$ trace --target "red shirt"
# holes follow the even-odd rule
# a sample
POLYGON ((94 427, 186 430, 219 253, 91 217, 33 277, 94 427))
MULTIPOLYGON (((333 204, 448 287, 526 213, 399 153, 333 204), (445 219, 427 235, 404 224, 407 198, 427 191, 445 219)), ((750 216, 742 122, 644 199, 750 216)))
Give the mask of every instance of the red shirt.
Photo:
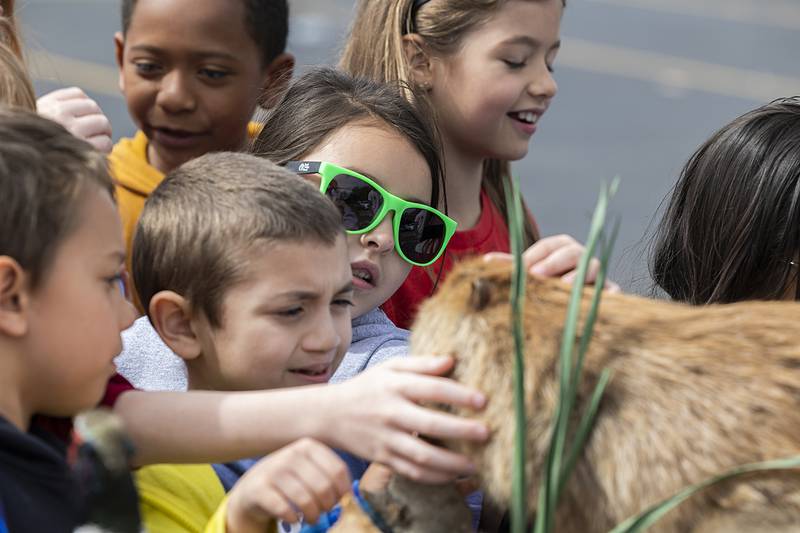
MULTIPOLYGON (((65 443, 69 443, 71 439, 72 425, 72 418, 61 418, 38 415, 34 418, 33 422, 39 429, 43 429, 55 435, 65 443)), ((108 382, 104 396, 99 405, 99 406, 113 408, 119 396, 124 392, 136 389, 125 378, 116 373, 108 382)))
POLYGON ((481 215, 476 225, 468 230, 456 232, 451 240, 445 253, 437 262, 427 267, 413 267, 404 283, 398 290, 382 307, 390 319, 399 327, 408 329, 412 323, 420 303, 432 295, 437 277, 441 271, 440 283, 458 261, 468 257, 493 252, 510 252, 510 247, 508 229, 505 217, 491 201, 482 188, 481 193, 481 215))

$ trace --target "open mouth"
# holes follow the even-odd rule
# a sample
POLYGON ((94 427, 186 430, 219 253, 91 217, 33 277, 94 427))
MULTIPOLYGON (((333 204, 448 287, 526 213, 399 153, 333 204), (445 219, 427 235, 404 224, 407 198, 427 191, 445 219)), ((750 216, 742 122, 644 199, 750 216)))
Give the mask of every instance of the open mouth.
POLYGON ((373 276, 369 271, 361 269, 355 269, 352 273, 354 277, 359 279, 367 283, 372 284, 373 280, 373 276))
POLYGON ((511 118, 521 122, 527 124, 535 125, 538 121, 540 114, 529 111, 522 111, 520 112, 512 112, 508 114, 511 118))
POLYGON ((356 289, 370 289, 375 287, 379 280, 379 272, 374 264, 368 261, 359 261, 351 264, 352 277, 354 285, 356 289))
POLYGON ((293 369, 289 370, 290 373, 297 375, 308 381, 319 382, 326 382, 330 379, 332 372, 331 364, 322 364, 320 365, 315 365, 303 368, 293 369))
POLYGON ((193 132, 186 130, 174 129, 162 127, 152 127, 153 139, 162 144, 178 148, 190 146, 194 145, 204 135, 201 133, 193 132))

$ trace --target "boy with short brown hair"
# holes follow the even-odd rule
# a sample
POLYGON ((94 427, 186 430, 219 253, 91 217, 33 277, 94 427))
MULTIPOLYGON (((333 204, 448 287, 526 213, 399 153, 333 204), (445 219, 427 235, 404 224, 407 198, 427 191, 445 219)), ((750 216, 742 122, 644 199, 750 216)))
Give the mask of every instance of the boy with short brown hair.
MULTIPOLYGON (((340 216, 333 204, 302 178, 267 161, 247 154, 219 153, 199 157, 172 171, 150 197, 144 209, 134 241, 134 275, 150 319, 164 342, 186 362, 190 389, 223 390, 260 390, 327 383, 350 344, 350 311, 353 289, 344 232, 340 216)), ((145 467, 137 475, 145 522, 152 531, 171 530, 187 520, 211 520, 204 528, 224 524, 232 531, 246 524, 263 528, 276 518, 297 519, 292 509, 298 509, 311 523, 349 488, 347 467, 339 457, 322 444, 305 438, 257 462, 225 498, 229 465, 145 467), (217 508, 215 517, 208 516, 208 510, 217 508)))
POLYGON ((125 257, 121 226, 113 198, 113 186, 103 157, 58 125, 29 112, 0 110, 0 502, 9 530, 70 531, 79 524, 82 504, 77 486, 66 463, 64 443, 30 426, 34 413, 67 418, 100 402, 108 379, 114 372, 113 359, 121 348, 120 332, 132 323, 136 312, 119 290, 125 257))

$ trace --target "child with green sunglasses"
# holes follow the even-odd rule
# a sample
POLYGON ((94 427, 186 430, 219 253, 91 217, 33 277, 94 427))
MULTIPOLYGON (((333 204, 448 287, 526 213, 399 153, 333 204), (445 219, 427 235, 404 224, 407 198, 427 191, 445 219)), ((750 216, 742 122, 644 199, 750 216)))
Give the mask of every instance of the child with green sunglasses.
POLYGON ((341 211, 346 232, 354 287, 353 310, 354 341, 333 381, 348 379, 371 365, 407 352, 407 333, 395 327, 379 308, 402 285, 412 266, 431 264, 442 255, 456 228, 456 222, 436 208, 445 205, 438 140, 424 114, 405 100, 397 88, 357 79, 331 69, 315 69, 294 81, 281 102, 269 116, 262 131, 254 142, 253 152, 276 162, 316 182, 320 189, 341 211))
MULTIPOLYGON (((294 81, 284 98, 269 117, 263 130, 254 142, 253 151, 319 183, 319 189, 340 209, 347 234, 354 289, 352 316, 353 334, 351 346, 330 382, 343 381, 374 365, 391 358, 406 355, 408 350, 408 332, 395 326, 380 308, 404 282, 413 266, 427 266, 440 259, 456 229, 456 222, 438 209, 447 206, 438 139, 421 102, 418 106, 410 105, 398 88, 356 78, 332 69, 322 68, 310 72, 294 81)), ((378 488, 392 474, 387 469, 356 458, 343 453, 354 479, 361 479, 361 488, 378 488)), ((481 495, 477 493, 468 498, 476 527, 480 515, 481 495)), ((324 531, 324 525, 312 530, 324 531)))
MULTIPOLYGON (((408 332, 394 326, 379 308, 404 281, 412 266, 428 264, 440 257, 457 224, 433 206, 445 205, 438 143, 433 129, 420 112, 402 96, 397 88, 355 78, 331 69, 318 69, 308 73, 294 82, 281 102, 269 116, 253 148, 257 155, 271 159, 315 181, 319 187, 341 210, 348 235, 347 246, 354 290, 352 301, 352 343, 330 382, 344 381, 381 362, 408 354, 408 332)), ((186 390, 185 376, 180 371, 181 361, 163 345, 146 321, 141 321, 125 334, 125 353, 116 361, 122 375, 140 388, 186 390), (147 364, 142 364, 141 353, 147 353, 147 364)), ((214 466, 227 489, 255 460, 214 466)), ((357 479, 366 471, 367 461, 343 454, 353 477, 357 479)), ((372 468, 380 475, 365 477, 365 484, 383 481, 385 472, 372 468)))
POLYGON ((392 224, 396 252, 407 262, 416 266, 429 266, 441 256, 456 229, 456 222, 431 206, 406 200, 389 192, 371 179, 354 171, 327 162, 291 161, 285 166, 300 175, 317 174, 321 176, 320 191, 332 200, 342 214, 346 232, 359 236, 373 231, 391 211, 394 217, 392 224))

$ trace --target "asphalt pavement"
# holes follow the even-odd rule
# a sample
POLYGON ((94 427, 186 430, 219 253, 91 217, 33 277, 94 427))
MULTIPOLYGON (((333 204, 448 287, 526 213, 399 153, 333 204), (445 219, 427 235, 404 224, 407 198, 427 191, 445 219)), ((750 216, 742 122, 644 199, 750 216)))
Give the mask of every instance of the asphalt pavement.
MULTIPOLYGON (((612 214, 621 217, 622 225, 612 265, 612 275, 625 289, 646 294, 651 286, 646 268, 647 233, 657 221, 655 214, 691 152, 717 128, 743 112, 778 97, 800 94, 800 3, 795 0, 569 0, 562 25, 563 48, 556 62, 556 79, 561 90, 541 123, 528 156, 513 167, 522 180, 523 192, 544 234, 569 233, 583 240, 600 184, 619 174, 623 181, 613 204, 612 214)), ((118 89, 112 36, 119 28, 119 3, 114 0, 17 0, 31 66, 40 92, 74 84, 82 87, 96 99, 113 123, 115 138, 131 135, 134 131, 118 89)), ((301 69, 309 65, 335 62, 352 15, 352 0, 289 0, 292 11, 289 49, 296 55, 301 69)))

